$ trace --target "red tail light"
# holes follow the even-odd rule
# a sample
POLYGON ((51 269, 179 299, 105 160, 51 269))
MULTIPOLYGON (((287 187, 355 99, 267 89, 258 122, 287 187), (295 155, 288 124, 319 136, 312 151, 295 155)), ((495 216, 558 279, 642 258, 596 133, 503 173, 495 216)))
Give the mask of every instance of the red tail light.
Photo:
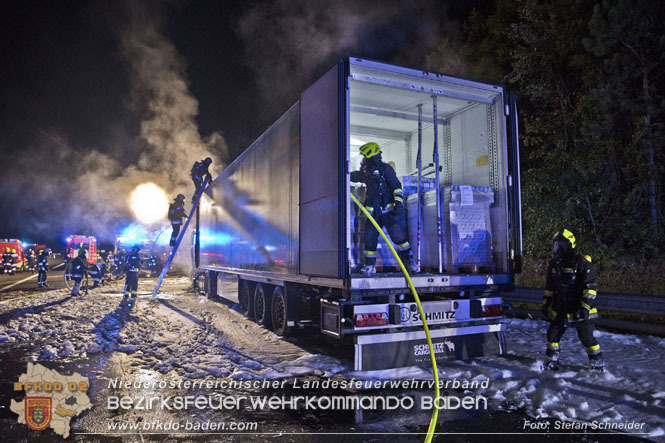
POLYGON ((355 314, 354 318, 354 322, 356 327, 380 326, 384 326, 388 325, 388 314, 384 312, 376 312, 378 313, 373 313, 355 314))
POLYGON ((500 305, 485 305, 482 314, 483 317, 492 317, 501 316, 502 314, 502 306, 500 305))

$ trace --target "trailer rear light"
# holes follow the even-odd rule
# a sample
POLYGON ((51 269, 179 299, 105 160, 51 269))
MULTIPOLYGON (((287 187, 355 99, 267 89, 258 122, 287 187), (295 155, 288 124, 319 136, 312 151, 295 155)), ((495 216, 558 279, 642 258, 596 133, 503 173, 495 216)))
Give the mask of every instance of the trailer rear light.
POLYGON ((483 317, 492 317, 501 316, 502 314, 502 306, 500 305, 485 305, 482 314, 483 317))
POLYGON ((379 312, 375 313, 370 313, 356 314, 354 317, 354 322, 356 327, 382 326, 388 325, 388 314, 384 312, 379 312))

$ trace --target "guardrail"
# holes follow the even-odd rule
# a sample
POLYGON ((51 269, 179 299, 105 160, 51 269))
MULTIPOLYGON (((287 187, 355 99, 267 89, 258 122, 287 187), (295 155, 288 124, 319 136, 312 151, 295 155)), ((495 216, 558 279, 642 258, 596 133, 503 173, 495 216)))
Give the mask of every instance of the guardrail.
MULTIPOLYGON (((596 299, 596 307, 601 311, 605 311, 656 316, 665 316, 665 296, 652 296, 599 292, 596 299)), ((544 289, 519 287, 514 292, 504 293, 503 298, 506 303, 506 315, 524 316, 529 315, 536 318, 540 317, 540 311, 512 307, 512 301, 541 305, 544 289)), ((643 322, 609 319, 603 318, 601 313, 601 318, 596 321, 597 326, 625 331, 645 333, 654 335, 665 336, 665 325, 643 322)))

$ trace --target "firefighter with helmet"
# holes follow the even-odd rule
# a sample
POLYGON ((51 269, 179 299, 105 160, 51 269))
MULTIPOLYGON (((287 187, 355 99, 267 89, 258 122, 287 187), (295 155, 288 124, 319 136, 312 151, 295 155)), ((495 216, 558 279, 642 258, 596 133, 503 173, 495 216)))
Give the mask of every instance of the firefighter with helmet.
POLYGON ((171 223, 172 227, 172 233, 170 241, 170 246, 175 246, 176 241, 182 225, 182 219, 187 217, 185 212, 184 205, 185 196, 182 194, 178 194, 174 200, 174 202, 170 204, 168 212, 168 217, 171 223))
POLYGON ((139 255, 140 247, 136 244, 125 257, 126 271, 126 281, 124 289, 123 298, 124 299, 130 296, 134 299, 137 295, 138 283, 141 264, 141 260, 139 255))
POLYGON ((209 185, 212 180, 212 176, 208 169, 213 160, 209 156, 203 160, 195 162, 191 169, 190 174, 195 186, 195 192, 192 198, 192 203, 195 203, 196 198, 200 191, 204 181, 204 179, 207 179, 209 185))
POLYGON ((37 260, 38 280, 38 288, 46 287, 50 287, 47 283, 47 273, 49 269, 48 258, 51 252, 51 248, 45 248, 41 250, 41 251, 39 256, 37 260))
MULTIPOLYGON (((405 214, 402 186, 393 168, 382 161, 380 148, 377 143, 369 142, 360 147, 360 152, 363 157, 360 170, 351 172, 351 181, 364 183, 366 187, 366 196, 364 204, 367 210, 381 227, 386 227, 391 239, 396 245, 401 259, 410 272, 417 273, 419 269, 413 258, 406 231, 405 214)), ((364 240, 365 252, 365 264, 359 272, 368 275, 376 273, 376 261, 377 247, 379 232, 369 220, 365 224, 364 240)))
POLYGON ((594 336, 594 320, 599 317, 597 310, 594 306, 597 293, 596 274, 589 255, 580 255, 576 249, 576 240, 574 234, 566 228, 555 234, 553 238, 554 257, 549 264, 546 279, 545 292, 541 312, 551 322, 547 332, 547 345, 545 369, 554 370, 559 370, 560 340, 568 326, 576 327, 579 339, 586 349, 592 370, 604 371, 604 363, 599 343, 594 336))
POLYGON ((27 252, 26 256, 27 266, 27 270, 32 273, 34 274, 36 267, 37 258, 33 249, 31 247, 27 252))
POLYGON ((11 260, 12 262, 11 248, 7 247, 6 247, 4 253, 3 251, 2 257, 3 273, 8 274, 10 273, 11 269, 11 260))
POLYGON ((77 296, 82 294, 79 293, 82 281, 87 275, 90 266, 87 261, 87 252, 85 249, 81 248, 78 252, 77 256, 71 262, 70 273, 71 271, 71 278, 75 283, 72 289, 71 294, 73 296, 77 296))
POLYGON ((16 249, 12 249, 11 252, 11 262, 10 275, 14 275, 16 272, 16 270, 19 259, 16 249))

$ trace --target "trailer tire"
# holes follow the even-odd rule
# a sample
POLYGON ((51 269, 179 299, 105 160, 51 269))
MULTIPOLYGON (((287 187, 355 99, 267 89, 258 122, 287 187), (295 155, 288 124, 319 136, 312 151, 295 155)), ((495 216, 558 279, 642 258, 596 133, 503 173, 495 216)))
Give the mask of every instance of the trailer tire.
POLYGON ((253 319, 254 317, 254 301, 253 292, 249 282, 245 280, 240 280, 240 289, 238 298, 239 302, 239 306, 242 313, 246 318, 253 319))
POLYGON ((256 323, 269 329, 272 329, 271 304, 272 295, 268 286, 261 283, 257 283, 254 295, 254 316, 256 323))
POLYGON ((271 315, 273 330, 278 336, 288 336, 289 332, 287 312, 287 300, 284 293, 284 289, 278 286, 275 289, 272 296, 271 309, 271 315))

